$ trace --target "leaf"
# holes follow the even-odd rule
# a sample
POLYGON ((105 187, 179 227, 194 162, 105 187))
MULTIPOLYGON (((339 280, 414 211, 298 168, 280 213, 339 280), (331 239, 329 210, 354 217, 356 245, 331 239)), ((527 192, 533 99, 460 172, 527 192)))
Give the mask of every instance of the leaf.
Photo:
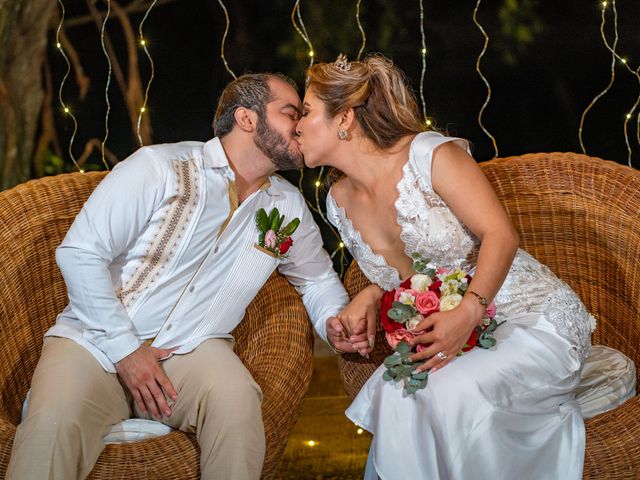
POLYGON ((410 352, 410 347, 407 342, 402 341, 397 344, 396 350, 401 354, 410 352))
POLYGON ((279 216, 278 216, 274 226, 272 229, 275 231, 273 232, 278 232, 280 229, 281 225, 284 220, 285 216, 283 215, 279 216))
POLYGON ((266 233, 266 231, 268 231, 270 223, 268 219, 267 215, 264 209, 260 208, 256 213, 256 223, 258 227, 258 228, 262 233, 266 233))
POLYGON ((386 370, 383 374, 383 380, 388 381, 393 381, 395 380, 395 376, 388 370, 386 370))
POLYGON ((298 227, 300 223, 300 219, 295 217, 292 221, 287 224, 283 230, 282 234, 286 237, 290 236, 295 232, 298 227))
POLYGON ((396 354, 392 354, 384 359, 383 364, 388 368, 397 365, 401 365, 402 360, 401 360, 400 356, 396 354))
POLYGON ((270 229, 276 231, 274 228, 279 218, 279 212, 277 208, 273 208, 270 213, 269 216, 269 223, 270 229))
POLYGON ((418 380, 426 380, 428 377, 428 371, 421 371, 421 372, 414 374, 413 373, 413 378, 417 379, 418 380))

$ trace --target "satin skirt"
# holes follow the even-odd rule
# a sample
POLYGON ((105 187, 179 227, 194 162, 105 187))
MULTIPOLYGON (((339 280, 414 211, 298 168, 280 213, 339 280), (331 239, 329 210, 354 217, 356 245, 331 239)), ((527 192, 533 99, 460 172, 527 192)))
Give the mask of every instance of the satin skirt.
POLYGON ((553 325, 540 313, 525 313, 510 318, 495 331, 497 345, 489 350, 476 348, 456 358, 443 368, 430 376, 426 388, 411 396, 403 392, 402 384, 383 381, 384 366, 380 366, 366 383, 346 412, 349 419, 374 434, 364 479, 493 480, 578 480, 582 478, 585 444, 584 422, 574 392, 580 380, 581 364, 570 342, 557 334, 553 325))

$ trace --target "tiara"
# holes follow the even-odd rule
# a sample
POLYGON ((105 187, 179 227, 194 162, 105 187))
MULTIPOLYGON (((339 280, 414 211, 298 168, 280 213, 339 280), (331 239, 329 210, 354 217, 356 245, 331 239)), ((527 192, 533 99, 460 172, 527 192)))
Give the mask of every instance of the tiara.
POLYGON ((342 54, 339 54, 336 61, 334 63, 334 68, 335 68, 341 71, 346 72, 350 70, 352 66, 348 61, 346 55, 342 54))

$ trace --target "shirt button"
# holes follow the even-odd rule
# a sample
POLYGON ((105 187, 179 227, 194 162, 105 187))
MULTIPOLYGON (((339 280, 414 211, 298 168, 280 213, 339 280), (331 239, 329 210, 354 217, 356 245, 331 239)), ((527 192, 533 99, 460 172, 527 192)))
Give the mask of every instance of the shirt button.
POLYGON ((194 286, 190 286, 189 288, 189 292, 192 293, 194 292, 195 288, 194 286))
POLYGON ((214 249, 214 254, 217 253, 218 253, 219 247, 220 246, 216 246, 214 249))
POLYGON ((166 327, 166 331, 168 331, 172 329, 172 324, 168 324, 166 327))

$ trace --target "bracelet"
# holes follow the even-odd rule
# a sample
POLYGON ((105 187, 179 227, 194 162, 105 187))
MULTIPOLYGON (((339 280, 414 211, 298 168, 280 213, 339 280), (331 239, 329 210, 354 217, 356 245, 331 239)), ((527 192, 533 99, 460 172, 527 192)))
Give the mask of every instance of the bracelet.
POLYGON ((469 290, 468 289, 467 293, 474 295, 477 299, 480 304, 486 308, 484 309, 486 309, 488 305, 488 301, 486 297, 484 297, 473 291, 469 290))

